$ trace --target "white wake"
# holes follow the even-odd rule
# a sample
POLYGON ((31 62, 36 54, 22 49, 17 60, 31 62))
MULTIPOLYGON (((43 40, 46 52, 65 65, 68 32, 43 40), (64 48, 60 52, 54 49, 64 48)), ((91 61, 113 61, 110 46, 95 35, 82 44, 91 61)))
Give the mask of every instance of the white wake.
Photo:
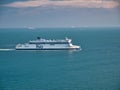
POLYGON ((0 51, 12 51, 16 49, 6 49, 0 48, 0 51))

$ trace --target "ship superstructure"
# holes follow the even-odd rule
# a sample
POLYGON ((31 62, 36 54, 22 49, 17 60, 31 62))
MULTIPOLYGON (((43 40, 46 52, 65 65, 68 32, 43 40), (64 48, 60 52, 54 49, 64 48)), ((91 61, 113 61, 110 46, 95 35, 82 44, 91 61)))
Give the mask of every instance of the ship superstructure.
POLYGON ((80 46, 74 45, 73 45, 71 41, 73 40, 66 38, 63 40, 62 40, 48 39, 50 40, 46 39, 44 39, 39 37, 38 36, 36 40, 31 40, 27 43, 23 44, 17 44, 16 46, 16 50, 67 50, 80 49, 80 46))

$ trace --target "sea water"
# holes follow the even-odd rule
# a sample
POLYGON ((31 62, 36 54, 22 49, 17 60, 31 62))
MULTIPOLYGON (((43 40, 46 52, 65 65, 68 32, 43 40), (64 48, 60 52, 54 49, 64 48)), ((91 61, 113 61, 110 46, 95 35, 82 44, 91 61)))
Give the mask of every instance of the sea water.
POLYGON ((0 29, 0 90, 120 90, 120 28, 43 28, 31 30, 29 29, 21 29, 23 28, 16 29, 12 29, 6 28, 8 29, 0 29), (56 50, 52 51, 48 50, 44 51, 22 51, 16 50, 14 49, 16 44, 22 43, 26 43, 30 40, 34 40, 37 36, 48 39, 63 39, 67 37, 72 39, 72 43, 76 45, 80 45, 82 49, 82 51, 76 50, 64 50, 58 51, 56 50))

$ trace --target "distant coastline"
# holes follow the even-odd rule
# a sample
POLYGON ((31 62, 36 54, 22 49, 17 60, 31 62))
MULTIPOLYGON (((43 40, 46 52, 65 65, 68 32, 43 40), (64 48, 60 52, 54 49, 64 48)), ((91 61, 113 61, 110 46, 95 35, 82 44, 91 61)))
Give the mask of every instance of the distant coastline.
POLYGON ((92 29, 99 28, 120 28, 120 26, 115 26, 111 27, 113 26, 109 27, 0 27, 0 29, 31 29, 29 30, 38 29, 53 29, 51 28, 55 29, 59 29, 57 28, 63 29, 67 29, 65 28, 69 29, 68 28, 71 29, 73 28, 76 29, 91 28, 94 28, 92 29))

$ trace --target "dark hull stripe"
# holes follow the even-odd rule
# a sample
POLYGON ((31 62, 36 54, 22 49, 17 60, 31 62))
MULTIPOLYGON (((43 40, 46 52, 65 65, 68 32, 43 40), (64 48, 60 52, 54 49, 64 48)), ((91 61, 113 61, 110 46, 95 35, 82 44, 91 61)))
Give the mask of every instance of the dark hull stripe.
POLYGON ((79 50, 81 48, 56 48, 52 49, 52 48, 40 49, 20 49, 16 48, 16 50, 79 50))

